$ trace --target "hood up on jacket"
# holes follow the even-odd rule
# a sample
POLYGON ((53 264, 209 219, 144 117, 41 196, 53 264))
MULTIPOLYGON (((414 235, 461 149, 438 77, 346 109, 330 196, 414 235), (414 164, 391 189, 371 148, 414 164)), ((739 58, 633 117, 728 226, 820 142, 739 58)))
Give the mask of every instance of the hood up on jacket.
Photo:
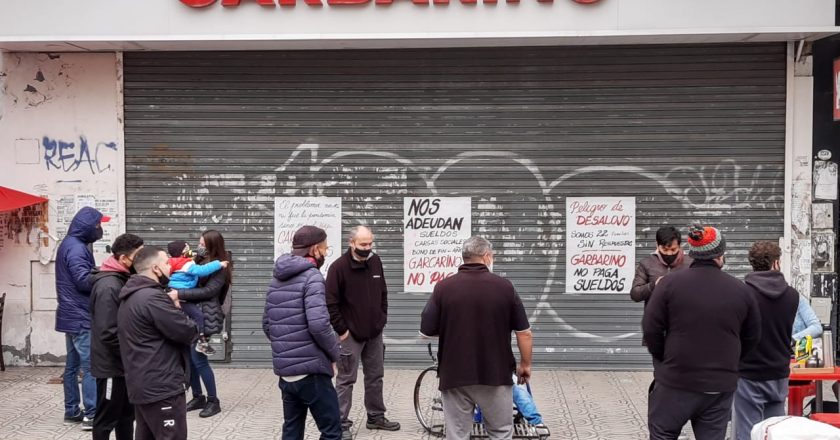
POLYGON ((307 270, 315 267, 314 263, 307 259, 306 258, 289 254, 281 256, 276 260, 273 275, 277 279, 281 281, 286 281, 307 270))
POLYGON ((773 299, 780 297, 789 287, 782 272, 778 271, 760 271, 747 274, 745 278, 745 283, 753 287, 766 297, 773 299))
POLYGON ((102 230, 98 227, 103 217, 102 213, 91 207, 82 207, 76 214, 72 220, 68 230, 67 236, 71 236, 76 237, 85 243, 93 243, 102 238, 102 230))
POLYGON ((121 291, 119 297, 121 301, 124 301, 133 294, 140 290, 148 288, 152 288, 164 290, 159 282, 140 274, 136 274, 131 276, 121 291))

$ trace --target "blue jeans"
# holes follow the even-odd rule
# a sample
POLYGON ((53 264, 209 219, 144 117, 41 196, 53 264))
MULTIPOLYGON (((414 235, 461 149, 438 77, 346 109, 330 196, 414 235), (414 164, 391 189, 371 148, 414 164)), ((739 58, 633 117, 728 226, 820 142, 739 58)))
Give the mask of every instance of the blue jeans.
POLYGON ((541 415, 538 411, 528 385, 517 385, 514 377, 514 383, 512 392, 513 402, 522 415, 530 424, 535 425, 543 423, 541 415))
POLYGON ((193 396, 196 397, 202 395, 202 390, 201 383, 203 382, 206 389, 208 398, 217 398, 217 392, 214 372, 209 363, 207 356, 201 353, 195 351, 196 343, 193 343, 190 348, 190 369, 191 373, 190 380, 193 396))
POLYGON ((78 382, 77 378, 81 369, 83 377, 82 384, 82 395, 84 406, 84 416, 91 420, 95 417, 96 409, 96 383, 90 372, 90 330, 85 330, 77 334, 65 334, 67 355, 63 379, 65 411, 65 417, 74 417, 80 413, 80 398, 78 382))
POLYGON ((286 382, 280 378, 279 385, 282 393, 284 420, 282 435, 282 440, 303 440, 306 423, 307 410, 311 413, 321 434, 320 440, 340 440, 342 435, 338 396, 330 377, 323 374, 311 374, 305 378, 295 382, 286 382))

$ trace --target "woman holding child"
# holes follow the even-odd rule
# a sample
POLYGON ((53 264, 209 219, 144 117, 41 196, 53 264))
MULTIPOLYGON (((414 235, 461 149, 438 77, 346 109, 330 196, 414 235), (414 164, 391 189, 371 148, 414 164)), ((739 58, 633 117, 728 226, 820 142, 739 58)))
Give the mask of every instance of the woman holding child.
MULTIPOLYGON (((217 334, 223 332, 224 316, 222 308, 230 287, 232 279, 232 262, 224 268, 204 278, 199 279, 197 288, 177 290, 177 300, 189 303, 197 303, 204 316, 203 335, 217 334)), ((191 387, 193 395, 193 399, 187 403, 187 411, 202 409, 199 417, 210 417, 221 412, 220 404, 216 391, 215 377, 206 355, 201 350, 197 352, 195 343, 190 351, 191 361, 191 387), (207 393, 206 398, 202 391, 202 381, 207 393)), ((208 230, 201 235, 199 246, 195 251, 195 263, 204 264, 214 261, 231 261, 231 256, 226 250, 222 234, 214 230, 208 230)))

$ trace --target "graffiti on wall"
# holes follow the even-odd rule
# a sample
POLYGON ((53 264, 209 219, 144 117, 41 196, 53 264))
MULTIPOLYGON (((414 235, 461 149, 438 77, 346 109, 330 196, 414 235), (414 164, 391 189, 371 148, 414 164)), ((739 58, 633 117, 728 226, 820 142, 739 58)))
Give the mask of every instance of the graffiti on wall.
MULTIPOLYGON (((639 335, 636 331, 605 335, 582 330, 562 315, 558 293, 564 293, 563 272, 565 196, 574 192, 581 181, 596 181, 603 175, 622 176, 623 180, 641 181, 657 189, 655 198, 676 200, 689 221, 707 221, 752 209, 783 210, 784 194, 778 190, 783 181, 783 169, 756 165, 742 166, 735 160, 723 160, 714 165, 681 165, 667 169, 630 165, 600 165, 582 166, 552 178, 535 161, 516 152, 499 150, 466 151, 430 162, 394 152, 359 148, 323 154, 319 144, 301 144, 278 166, 263 165, 264 172, 182 174, 164 183, 172 186, 173 202, 162 201, 157 207, 162 215, 188 217, 209 227, 215 223, 251 231, 270 232, 274 196, 341 196, 344 202, 343 215, 345 223, 365 222, 376 228, 399 228, 385 214, 402 208, 400 196, 414 195, 445 196, 471 195, 473 199, 473 233, 484 235, 498 244, 502 272, 505 265, 528 265, 539 261, 540 272, 527 275, 536 285, 522 296, 531 310, 530 320, 547 319, 568 335, 597 342, 610 342, 639 335), (471 181, 459 177, 489 163, 506 163, 505 172, 516 172, 516 187, 488 193, 485 181, 471 181), (538 207, 537 212, 523 212, 522 203, 538 207), (366 186, 365 194, 360 194, 356 187, 366 186)), ((750 230, 752 220, 745 217, 740 225, 720 225, 725 232, 750 230)), ((651 200, 641 197, 640 205, 651 200)))
POLYGON ((68 140, 54 139, 44 135, 42 139, 43 157, 47 171, 58 170, 65 172, 71 172, 79 170, 88 171, 95 175, 114 170, 112 165, 117 156, 113 153, 117 151, 117 142, 98 142, 95 146, 91 147, 86 137, 82 134, 78 140, 68 140))

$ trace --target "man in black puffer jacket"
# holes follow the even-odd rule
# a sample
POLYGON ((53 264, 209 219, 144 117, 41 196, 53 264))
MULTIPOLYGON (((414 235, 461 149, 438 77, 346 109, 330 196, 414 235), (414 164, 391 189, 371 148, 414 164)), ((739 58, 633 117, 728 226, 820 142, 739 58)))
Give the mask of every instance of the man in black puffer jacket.
POLYGON ((179 303, 172 301, 164 291, 170 271, 167 253, 158 247, 144 247, 135 258, 134 265, 138 273, 130 278, 120 293, 121 304, 118 314, 121 357, 123 362, 129 399, 135 405, 136 435, 137 439, 176 440, 187 440, 185 389, 189 378, 189 345, 198 338, 198 326, 177 308, 179 303))
POLYGON ((754 244, 749 252, 749 261, 755 272, 746 275, 745 281, 752 291, 761 311, 761 338, 756 349, 742 356, 739 368, 740 375, 734 400, 734 428, 736 440, 749 440, 753 425, 767 418, 785 415, 785 403, 788 392, 788 382, 791 350, 790 345, 791 331, 799 303, 799 293, 787 284, 780 270, 781 250, 777 244, 767 241, 759 241, 754 244))
POLYGON ((91 373, 97 382, 97 412, 93 423, 92 440, 109 440, 111 431, 115 431, 116 440, 132 440, 134 431, 134 409, 128 399, 123 366, 121 359, 117 320, 120 292, 128 280, 133 268, 133 260, 143 245, 143 240, 134 234, 122 234, 116 238, 111 247, 113 255, 104 261, 101 267, 92 271, 89 280, 92 287, 90 300, 91 322, 91 373))

